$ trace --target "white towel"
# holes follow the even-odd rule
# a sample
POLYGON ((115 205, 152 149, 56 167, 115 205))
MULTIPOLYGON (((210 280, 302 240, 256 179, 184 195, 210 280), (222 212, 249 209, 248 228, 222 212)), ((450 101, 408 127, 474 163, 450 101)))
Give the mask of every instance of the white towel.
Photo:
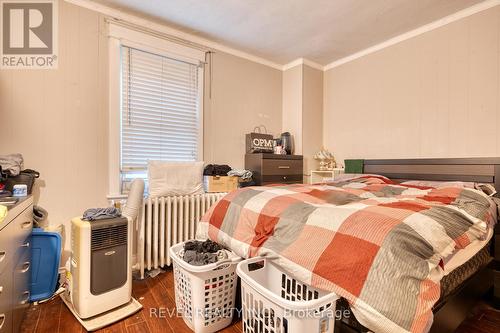
POLYGON ((150 197, 170 196, 189 195, 199 194, 203 193, 203 168, 204 162, 175 162, 153 161, 149 161, 148 166, 149 194, 150 197))

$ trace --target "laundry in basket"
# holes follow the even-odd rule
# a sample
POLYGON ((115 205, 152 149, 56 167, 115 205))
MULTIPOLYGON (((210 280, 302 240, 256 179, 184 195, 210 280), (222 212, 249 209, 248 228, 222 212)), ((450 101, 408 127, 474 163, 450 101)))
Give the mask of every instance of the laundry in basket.
POLYGON ((185 323, 196 333, 209 333, 216 332, 230 325, 232 321, 235 304, 235 299, 237 288, 237 282, 236 265, 242 258, 229 251, 225 250, 227 258, 210 264, 199 266, 191 265, 183 260, 184 243, 180 243, 171 247, 169 251, 173 262, 175 289, 175 297, 177 310, 182 314, 185 323))

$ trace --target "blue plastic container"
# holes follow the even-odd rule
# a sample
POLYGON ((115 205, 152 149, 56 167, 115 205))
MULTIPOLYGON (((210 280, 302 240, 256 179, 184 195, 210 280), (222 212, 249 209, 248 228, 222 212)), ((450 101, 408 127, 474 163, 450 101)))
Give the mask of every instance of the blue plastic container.
POLYGON ((32 234, 31 242, 32 248, 32 278, 30 296, 30 301, 38 301, 49 298, 52 296, 55 291, 58 279, 58 273, 61 254, 61 237, 59 233, 53 232, 47 232, 40 228, 34 228, 32 234))

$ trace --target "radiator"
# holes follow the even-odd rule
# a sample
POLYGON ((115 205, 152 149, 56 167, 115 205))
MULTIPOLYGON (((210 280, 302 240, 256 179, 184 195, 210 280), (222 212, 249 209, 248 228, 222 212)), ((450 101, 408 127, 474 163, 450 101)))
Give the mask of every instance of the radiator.
POLYGON ((205 194, 186 196, 174 196, 154 198, 145 198, 144 205, 137 229, 137 257, 141 278, 144 278, 144 271, 171 265, 171 260, 168 249, 174 244, 194 238, 197 224, 205 212, 226 193, 205 193, 205 194))

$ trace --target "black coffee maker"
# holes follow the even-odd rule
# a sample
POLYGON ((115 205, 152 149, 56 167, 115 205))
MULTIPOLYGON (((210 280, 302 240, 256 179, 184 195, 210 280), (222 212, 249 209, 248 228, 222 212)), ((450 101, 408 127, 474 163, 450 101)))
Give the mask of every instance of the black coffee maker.
POLYGON ((285 132, 281 134, 281 144, 283 148, 286 152, 289 155, 293 153, 293 146, 292 137, 290 133, 289 132, 285 132))

